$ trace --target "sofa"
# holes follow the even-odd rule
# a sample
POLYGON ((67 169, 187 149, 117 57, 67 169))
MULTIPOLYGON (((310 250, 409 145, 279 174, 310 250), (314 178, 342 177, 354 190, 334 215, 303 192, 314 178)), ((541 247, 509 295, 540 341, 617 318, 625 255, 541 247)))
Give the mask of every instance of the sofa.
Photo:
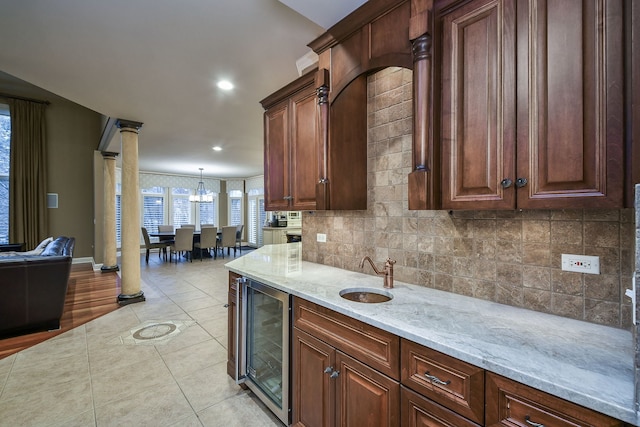
POLYGON ((0 257, 0 333, 1 337, 20 335, 25 333, 43 330, 59 329, 63 311, 71 267, 75 238, 71 237, 60 236, 50 241, 41 250, 37 248, 32 251, 9 253, 0 257))

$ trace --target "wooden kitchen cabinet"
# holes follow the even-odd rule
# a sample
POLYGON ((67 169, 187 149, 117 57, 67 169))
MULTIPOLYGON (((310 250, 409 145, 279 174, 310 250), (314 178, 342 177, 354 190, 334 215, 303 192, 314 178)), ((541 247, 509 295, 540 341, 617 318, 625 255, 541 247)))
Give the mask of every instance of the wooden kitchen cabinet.
POLYGON ((317 141, 318 136, 317 101, 315 83, 315 71, 301 77, 260 102, 265 109, 264 118, 265 210, 316 210, 316 184, 318 180, 320 162, 317 141))
POLYGON ((401 339, 401 381, 403 385, 419 393, 430 400, 450 409, 456 413, 468 418, 478 424, 484 424, 484 405, 485 401, 484 380, 485 373, 483 369, 405 339, 401 339))
POLYGON ((623 422, 537 390, 493 373, 487 372, 486 377, 486 426, 490 427, 507 426, 535 426, 539 425, 559 427, 568 427, 583 426, 602 427, 625 426, 623 422))
POLYGON ((240 292, 240 299, 238 302, 236 293, 237 285, 236 279, 243 277, 235 272, 229 272, 228 279, 228 326, 227 349, 227 374, 235 380, 236 376, 236 328, 242 325, 236 325, 236 318, 237 310, 241 309, 242 303, 242 293, 240 292))
POLYGON ((453 411, 442 406, 401 385, 401 418, 403 427, 477 427, 484 424, 476 424, 453 411))
POLYGON ((395 426, 400 425, 400 392, 398 378, 399 341, 395 336, 307 301, 296 298, 294 304, 293 361, 293 425, 298 426, 395 426), (392 378, 370 365, 382 366, 386 372, 395 372, 397 378, 392 378), (362 359, 375 360, 379 363, 364 364, 362 359))
POLYGON ((436 61, 435 80, 442 83, 439 95, 440 123, 436 125, 442 147, 442 207, 446 209, 512 209, 617 208, 623 206, 624 186, 624 29, 622 0, 573 2, 559 1, 472 0, 435 2, 436 61))

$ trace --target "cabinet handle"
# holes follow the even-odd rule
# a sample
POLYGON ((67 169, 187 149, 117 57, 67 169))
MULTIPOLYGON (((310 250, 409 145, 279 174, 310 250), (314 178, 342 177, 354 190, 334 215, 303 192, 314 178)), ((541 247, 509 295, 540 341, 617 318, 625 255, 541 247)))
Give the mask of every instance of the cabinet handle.
POLYGON ((518 178, 516 181, 516 186, 520 188, 521 188, 527 185, 528 182, 526 178, 518 178))
POLYGON ((325 368, 323 372, 329 374, 333 372, 333 367, 330 366, 330 367, 325 368))
POLYGON ((331 373, 330 378, 333 379, 337 378, 339 375, 339 371, 335 371, 331 373))
POLYGON ((450 380, 444 381, 441 380, 437 377, 432 375, 431 376, 429 371, 427 371, 424 375, 431 381, 437 384, 442 385, 448 385, 452 382, 450 380))
POLYGON ((504 188, 505 189, 510 187, 513 183, 512 179, 506 178, 502 180, 500 184, 501 184, 502 188, 504 188))
POLYGON ((283 199, 286 200, 291 200, 294 198, 291 196, 284 196, 283 199))
POLYGON ((525 422, 529 425, 533 426, 534 427, 545 427, 544 424, 538 423, 531 421, 529 415, 525 416, 525 422))

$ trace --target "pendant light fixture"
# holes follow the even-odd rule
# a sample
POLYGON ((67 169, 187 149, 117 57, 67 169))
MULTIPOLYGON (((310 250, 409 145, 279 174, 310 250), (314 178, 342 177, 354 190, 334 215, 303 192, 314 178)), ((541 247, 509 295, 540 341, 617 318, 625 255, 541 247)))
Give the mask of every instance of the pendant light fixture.
POLYGON ((203 168, 199 168, 200 172, 200 180, 197 187, 194 192, 194 194, 189 196, 189 200, 194 203, 209 202, 213 202, 213 195, 208 194, 204 186, 203 177, 203 168))

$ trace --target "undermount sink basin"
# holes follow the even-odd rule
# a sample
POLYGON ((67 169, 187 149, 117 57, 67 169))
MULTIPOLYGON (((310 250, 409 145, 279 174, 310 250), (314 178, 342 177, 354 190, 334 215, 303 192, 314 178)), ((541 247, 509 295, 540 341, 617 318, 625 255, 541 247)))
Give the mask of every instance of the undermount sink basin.
POLYGON ((369 288, 347 288, 349 289, 344 289, 339 292, 341 297, 351 301, 363 303, 379 303, 386 302, 392 299, 393 295, 389 292, 384 290, 369 288))

